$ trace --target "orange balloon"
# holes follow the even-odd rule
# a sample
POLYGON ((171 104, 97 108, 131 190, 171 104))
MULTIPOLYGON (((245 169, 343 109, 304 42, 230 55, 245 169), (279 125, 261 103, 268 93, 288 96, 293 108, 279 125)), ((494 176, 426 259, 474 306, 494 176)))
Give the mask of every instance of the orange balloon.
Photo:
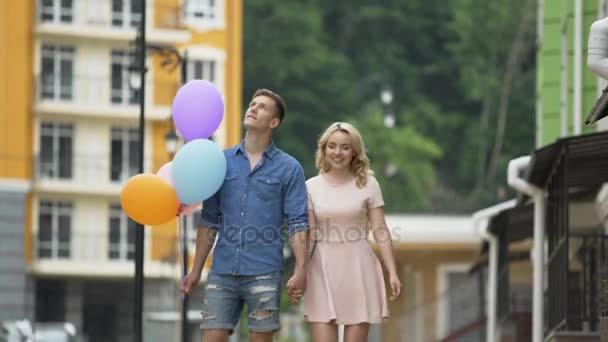
POLYGON ((177 214, 179 206, 179 201, 176 193, 172 186, 155 174, 140 174, 130 178, 124 185, 121 191, 120 196, 121 205, 127 216, 139 223, 147 225, 156 225, 165 223, 175 218, 177 214))

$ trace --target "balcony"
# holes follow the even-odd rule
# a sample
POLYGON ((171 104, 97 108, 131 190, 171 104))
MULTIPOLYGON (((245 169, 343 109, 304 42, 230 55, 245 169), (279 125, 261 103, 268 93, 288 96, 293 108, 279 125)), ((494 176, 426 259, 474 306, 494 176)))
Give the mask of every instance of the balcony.
MULTIPOLYGON (((106 228, 107 219, 96 222, 96 231, 93 232, 90 225, 85 225, 83 220, 77 217, 96 216, 98 212, 81 212, 71 217, 72 226, 63 232, 60 228, 54 235, 51 233, 41 234, 35 230, 32 242, 34 257, 29 267, 29 271, 33 274, 41 276, 107 278, 133 278, 134 262, 133 256, 134 248, 134 242, 126 244, 126 235, 133 231, 131 227, 123 231, 122 241, 114 238, 106 228)), ((166 254, 158 260, 150 259, 152 232, 147 228, 144 258, 145 262, 144 272, 146 277, 155 278, 178 278, 180 273, 178 242, 174 234, 163 237, 158 232, 154 232, 154 239, 159 240, 171 241, 174 247, 168 250, 166 254)))
MULTIPOLYGON (((109 135, 100 134, 106 140, 96 139, 91 140, 97 142, 97 152, 82 149, 88 145, 80 143, 76 140, 72 143, 75 150, 67 156, 62 152, 63 156, 56 161, 42 161, 38 155, 34 156, 35 172, 34 176, 33 189, 38 193, 65 195, 79 195, 98 196, 115 198, 119 196, 123 184, 132 176, 138 174, 137 156, 127 157, 119 165, 116 161, 112 162, 110 140, 109 135)), ((147 153, 144 162, 144 170, 151 170, 151 161, 147 153)))
MULTIPOLYGON (((35 85, 35 112, 39 114, 81 116, 87 117, 91 116, 112 119, 130 119, 137 120, 139 116, 138 94, 129 88, 127 79, 116 80, 108 76, 78 75, 71 77, 67 77, 67 80, 58 80, 37 75, 35 85)), ((147 100, 145 116, 147 120, 166 120, 170 114, 170 102, 166 101, 162 104, 156 104, 152 95, 158 94, 167 98, 166 94, 175 94, 179 87, 178 81, 160 81, 148 79, 146 83, 147 100)))
MULTIPOLYGON (((141 20, 141 11, 135 8, 118 10, 112 8, 111 0, 101 0, 99 1, 82 1, 74 2, 75 7, 56 9, 43 7, 38 2, 37 11, 37 19, 35 29, 37 35, 51 37, 55 36, 77 39, 93 39, 124 42, 134 40, 136 35, 136 28, 141 20)), ((147 17, 154 20, 147 20, 147 40, 153 43, 164 44, 173 44, 187 42, 190 38, 190 32, 183 28, 181 10, 179 6, 154 4, 148 7, 147 17)))

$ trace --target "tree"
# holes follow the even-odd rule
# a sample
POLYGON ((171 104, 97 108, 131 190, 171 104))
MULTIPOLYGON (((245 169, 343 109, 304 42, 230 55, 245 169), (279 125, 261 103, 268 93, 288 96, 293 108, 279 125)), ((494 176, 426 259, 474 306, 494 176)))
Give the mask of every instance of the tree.
POLYGON ((276 137, 278 145, 303 163, 307 177, 315 174, 313 155, 318 136, 332 121, 351 121, 363 131, 391 211, 469 212, 498 200, 497 189, 505 186, 505 170, 507 161, 515 156, 528 153, 533 146, 534 130, 534 21, 532 0, 498 0, 489 2, 482 0, 388 0, 380 2, 371 0, 284 0, 279 3, 269 0, 247 0, 244 4, 244 93, 247 98, 258 87, 268 87, 280 93, 287 101, 287 117, 276 137), (381 124, 381 111, 377 100, 382 83, 390 85, 394 93, 393 109, 397 117, 397 128, 388 131, 381 124), (393 177, 386 177, 382 169, 389 164, 396 165, 397 171, 393 177))

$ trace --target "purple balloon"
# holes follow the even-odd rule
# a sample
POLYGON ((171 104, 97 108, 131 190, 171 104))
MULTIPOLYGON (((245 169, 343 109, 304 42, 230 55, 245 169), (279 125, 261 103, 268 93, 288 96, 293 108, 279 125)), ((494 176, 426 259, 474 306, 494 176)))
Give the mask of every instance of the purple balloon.
POLYGON ((181 87, 178 91, 173 102, 173 119, 176 128, 186 141, 190 141, 196 139, 207 139, 217 130, 223 118, 224 112, 224 106, 222 97, 218 89, 211 82, 204 80, 191 80, 181 87))

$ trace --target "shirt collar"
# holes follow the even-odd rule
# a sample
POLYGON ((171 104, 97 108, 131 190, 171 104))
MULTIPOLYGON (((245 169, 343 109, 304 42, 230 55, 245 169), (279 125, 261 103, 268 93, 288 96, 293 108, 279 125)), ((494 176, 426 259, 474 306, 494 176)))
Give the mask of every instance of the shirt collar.
MULTIPOLYGON (((263 154, 271 159, 275 158, 274 157, 278 152, 278 150, 275 145, 273 141, 272 139, 263 154)), ((236 147, 233 154, 235 155, 240 152, 240 153, 244 153, 245 151, 244 142, 245 144, 244 138, 236 147)))

